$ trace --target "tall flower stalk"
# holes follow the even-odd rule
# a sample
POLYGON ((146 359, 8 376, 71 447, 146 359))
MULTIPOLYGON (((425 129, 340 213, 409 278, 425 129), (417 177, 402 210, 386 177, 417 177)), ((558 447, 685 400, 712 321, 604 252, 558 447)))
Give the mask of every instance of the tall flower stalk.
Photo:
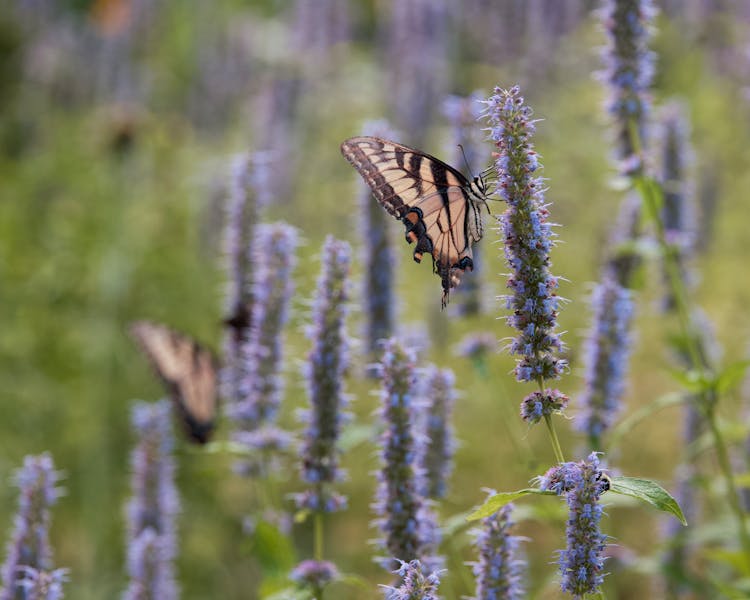
MULTIPOLYGON (((662 218, 664 223, 666 241, 674 246, 682 276, 689 288, 693 283, 686 265, 694 247, 696 230, 693 198, 690 192, 686 172, 689 167, 692 155, 689 139, 689 122, 686 116, 684 107, 678 101, 673 101, 660 108, 661 144, 661 156, 659 177, 663 190, 662 218)), ((664 309, 675 310, 675 300, 668 288, 664 301, 664 309)), ((669 277, 665 273, 665 280, 669 277)))
MULTIPOLYGON (((556 354, 562 350, 562 342, 555 330, 560 299, 557 295, 558 279, 549 272, 550 254, 555 238, 549 218, 548 204, 544 201, 544 185, 536 173, 541 167, 532 142, 535 129, 531 108, 525 104, 517 86, 508 90, 495 88, 495 94, 488 99, 485 115, 490 125, 490 136, 496 147, 496 166, 498 178, 497 195, 509 206, 498 220, 498 230, 503 240, 505 257, 511 270, 506 284, 511 293, 502 297, 512 314, 506 317, 507 322, 518 332, 508 347, 511 354, 519 356, 516 362, 515 374, 518 382, 535 381, 542 396, 552 396, 555 391, 545 389, 545 382, 559 377, 568 364, 556 354)), ((544 416, 558 462, 565 460, 548 411, 544 416)))
POLYGON ((314 560, 302 562, 295 571, 297 582, 308 585, 316 598, 321 597, 323 586, 337 575, 334 567, 323 560, 323 518, 325 514, 340 510, 346 506, 346 499, 331 488, 345 476, 339 466, 340 450, 337 446, 346 400, 343 388, 343 381, 349 363, 348 342, 345 327, 349 299, 348 280, 351 261, 351 249, 348 243, 327 236, 323 247, 322 272, 318 280, 313 310, 313 324, 311 330, 313 348, 309 356, 306 370, 310 408, 301 414, 307 425, 302 447, 302 478, 309 486, 308 490, 296 496, 297 507, 312 512, 315 524, 314 533, 314 560))
POLYGON ((607 43, 603 51, 604 69, 600 74, 610 94, 605 107, 612 118, 615 135, 616 156, 619 160, 623 174, 639 173, 643 167, 641 149, 648 139, 648 119, 651 109, 650 88, 654 72, 654 53, 649 50, 653 22, 656 12, 652 0, 605 0, 601 13, 602 21, 607 37, 607 43))
MULTIPOLYGON (((650 87, 654 70, 654 54, 649 49, 652 25, 656 12, 652 0, 606 0, 601 12, 602 21, 607 37, 607 43, 603 51, 604 69, 600 74, 609 95, 605 108, 612 118, 612 126, 615 137, 615 155, 620 173, 626 177, 633 177, 644 172, 644 149, 648 144, 648 120, 651 110, 650 87)), ((641 234, 642 204, 635 195, 627 194, 621 211, 618 226, 614 232, 610 246, 615 250, 607 257, 606 272, 624 287, 632 288, 634 274, 642 261, 635 244, 641 234)))
POLYGON ((51 520, 51 509, 62 494, 62 489, 58 486, 62 474, 55 470, 53 461, 50 455, 45 453, 37 456, 26 456, 22 468, 16 472, 14 479, 20 493, 18 510, 14 520, 14 527, 7 549, 6 559, 0 570, 4 586, 0 592, 0 600, 25 600, 33 590, 38 589, 42 585, 54 586, 50 598, 62 598, 61 586, 66 576, 66 569, 53 569, 49 531, 51 520))
POLYGON ((124 596, 125 600, 148 600, 156 598, 170 600, 178 598, 179 590, 175 579, 174 562, 177 552, 176 518, 179 510, 179 498, 175 483, 175 467, 173 458, 174 438, 171 425, 172 413, 170 403, 164 400, 155 404, 138 402, 132 409, 132 423, 138 440, 131 457, 131 484, 133 496, 126 506, 127 528, 127 565, 129 584, 124 596))
POLYGON ((473 570, 476 580, 476 594, 473 600, 484 600, 492 598, 507 600, 520 600, 524 594, 523 586, 524 562, 519 557, 519 548, 522 538, 509 534, 513 524, 510 517, 514 506, 510 503, 481 521, 481 527, 474 532, 478 559, 473 565, 473 570))
POLYGON ((423 487, 417 461, 420 450, 414 429, 416 414, 416 385, 415 360, 413 353, 405 349, 395 340, 386 341, 381 366, 382 371, 381 416, 385 428, 380 440, 382 467, 378 474, 378 484, 377 497, 373 507, 378 517, 373 523, 380 529, 383 537, 377 541, 386 554, 382 564, 390 570, 397 565, 396 561, 410 561, 418 559, 429 568, 436 568, 440 562, 434 554, 438 539, 438 532, 432 511, 420 492, 423 487))
MULTIPOLYGON (((293 289, 291 275, 295 262, 294 254, 297 244, 297 234, 295 229, 284 223, 259 225, 255 230, 255 240, 252 248, 255 276, 253 287, 253 303, 251 315, 251 325, 247 342, 241 347, 242 365, 242 377, 239 387, 240 401, 229 405, 228 412, 235 425, 233 437, 235 441, 251 450, 259 451, 264 457, 289 445, 289 435, 275 425, 283 390, 283 380, 280 374, 283 356, 283 328, 288 318, 289 306, 293 289)), ((256 470, 264 461, 256 461, 250 467, 256 470)))
POLYGON ((389 91, 388 97, 393 118, 398 128, 412 132, 411 142, 418 148, 422 145, 435 107, 434 98, 441 97, 445 87, 446 38, 449 15, 448 4, 443 0, 396 0, 388 3, 389 15, 382 32, 385 44, 385 63, 388 67, 389 91))
POLYGON ((252 303, 253 267, 252 240, 253 230, 259 221, 259 207, 255 189, 257 185, 253 156, 242 154, 233 161, 226 218, 225 237, 226 270, 228 278, 225 309, 227 329, 224 344, 224 367, 222 373, 223 396, 231 402, 240 401, 239 388, 241 377, 241 348, 247 342, 251 323, 252 303))
POLYGON ((427 498, 436 499, 444 497, 447 489, 447 481, 453 469, 453 457, 456 445, 452 423, 452 413, 456 395, 454 388, 456 375, 450 370, 430 366, 421 377, 421 393, 424 404, 420 407, 419 416, 422 422, 423 448, 420 457, 420 469, 423 474, 424 494, 427 498))
POLYGON ((631 291, 619 285, 616 281, 606 278, 594 289, 591 300, 593 312, 593 322, 586 344, 585 373, 585 386, 581 397, 582 411, 577 420, 577 428, 586 433, 592 448, 601 450, 603 434, 612 424, 620 409, 629 362, 631 329, 634 309, 631 291))

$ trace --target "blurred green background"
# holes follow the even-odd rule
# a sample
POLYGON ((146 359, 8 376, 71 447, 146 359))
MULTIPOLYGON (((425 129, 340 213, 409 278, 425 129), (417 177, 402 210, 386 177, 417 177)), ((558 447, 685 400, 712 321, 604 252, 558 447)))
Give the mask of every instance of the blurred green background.
MULTIPOLYGON (((52 531, 56 564, 72 569, 66 597, 81 600, 118 597, 125 586, 123 507, 128 494, 129 408, 133 399, 157 399, 163 392, 126 334, 127 323, 139 317, 163 321, 219 348, 223 313, 222 226, 230 162, 238 151, 268 151, 275 161, 264 220, 284 220, 299 228, 303 241, 296 270, 292 318, 287 330, 284 424, 297 429, 294 410, 307 402, 300 367, 311 345, 304 333, 323 239, 329 232, 361 248, 357 175, 338 153, 341 140, 360 133, 364 119, 394 118, 403 141, 445 158, 454 153, 449 124, 436 109, 422 132, 396 113, 402 82, 388 53, 388 32, 399 28, 388 1, 74 0, 54 2, 13 0, 0 18, 0 476, 7 482, 24 455, 49 450, 65 476, 66 495, 55 509, 52 531)), ((466 2, 441 3, 430 46, 413 48, 435 79, 434 107, 444 96, 519 84, 540 121, 536 138, 561 243, 553 250, 553 273, 565 278, 560 294, 570 300, 559 317, 572 369, 559 383, 575 412, 590 291, 623 193, 616 190, 602 86, 592 74, 601 68, 599 50, 605 41, 591 2, 466 2)), ((750 168, 748 142, 749 12, 742 2, 695 2, 667 2, 658 21, 653 47, 657 54, 654 103, 678 96, 690 107, 694 152, 691 174, 704 246, 692 265, 699 276, 694 296, 709 315, 728 360, 744 356, 748 344, 750 289, 747 276, 750 168)), ((427 266, 414 265, 394 220, 398 254, 398 333, 426 331, 432 340, 422 358, 454 369, 461 394, 455 415, 460 447, 448 497, 439 507, 444 520, 469 509, 484 497, 481 487, 509 490, 524 487, 554 461, 545 430, 521 424, 516 407, 529 389, 512 380, 512 360, 501 354, 488 356, 486 378, 453 350, 464 333, 482 330, 509 337, 496 296, 505 286, 496 232, 484 238, 486 314, 462 320, 439 310, 440 285, 427 266)), ((296 555, 276 557, 241 532, 253 485, 231 473, 231 458, 179 444, 179 483, 183 499, 179 576, 184 598, 253 598, 261 580, 312 554, 308 524, 294 527, 296 555)), ((365 577, 365 587, 335 586, 330 598, 378 598, 377 584, 389 579, 372 561, 370 509, 377 458, 374 445, 366 441, 347 452, 349 510, 328 519, 326 554, 344 571, 365 577)), ((654 262, 640 276, 636 338, 625 414, 675 388, 665 342, 675 324, 658 310, 663 276, 654 262)), ((605 458, 618 473, 655 478, 669 488, 680 457, 680 408, 669 408, 631 431, 605 458)), ((554 551, 564 546, 563 522, 554 499, 540 498, 518 529, 526 537, 532 598, 559 598, 554 551)), ((646 558, 658 555, 663 517, 637 505, 610 506, 602 527, 619 546, 646 558)), ((468 538, 461 532, 444 544, 449 573, 441 590, 447 599, 471 593, 468 538)), ((371 425, 378 383, 362 377, 364 351, 354 346, 355 365, 347 384, 357 425, 371 425)), ((609 598, 644 598, 656 584, 647 559, 607 578, 609 598)), ((720 492, 707 483, 702 512, 720 527, 725 509, 720 492)), ((0 531, 8 531, 17 500, 15 487, 1 486, 0 531)), ((582 438, 560 419, 563 447, 568 457, 585 455, 582 438)), ((723 418, 737 422, 742 398, 730 397, 720 411, 723 418)), ((356 294, 349 331, 358 336, 363 321, 356 294)), ((281 487, 288 493, 302 489, 291 466, 281 487)), ((356 291, 362 263, 356 258, 353 276, 356 291)), ((710 475, 712 455, 698 457, 710 475)))

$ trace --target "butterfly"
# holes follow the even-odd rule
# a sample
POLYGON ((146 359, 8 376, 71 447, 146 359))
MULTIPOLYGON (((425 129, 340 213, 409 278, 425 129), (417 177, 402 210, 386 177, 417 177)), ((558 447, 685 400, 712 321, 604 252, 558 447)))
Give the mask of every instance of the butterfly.
POLYGON ((187 434, 192 441, 203 444, 207 442, 213 430, 218 407, 217 386, 218 363, 213 354, 188 336, 173 330, 167 326, 146 321, 137 321, 130 326, 130 333, 144 352, 160 378, 167 387, 187 434))
POLYGON ((405 236, 408 243, 416 243, 413 254, 414 261, 420 263, 424 254, 430 254, 433 261, 433 270, 441 279, 443 292, 442 299, 443 308, 447 305, 451 289, 459 284, 462 272, 473 270, 472 245, 480 240, 483 234, 481 206, 487 207, 488 188, 483 174, 470 181, 457 169, 430 155, 404 145, 377 137, 364 136, 347 139, 341 145, 341 152, 360 174, 371 189, 374 196, 389 214, 402 221, 406 229, 405 236))

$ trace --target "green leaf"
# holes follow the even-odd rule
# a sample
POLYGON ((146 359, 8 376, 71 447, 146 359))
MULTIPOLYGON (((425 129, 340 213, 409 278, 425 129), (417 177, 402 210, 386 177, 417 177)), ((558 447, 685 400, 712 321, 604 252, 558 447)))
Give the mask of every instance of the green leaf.
POLYGON ((683 393, 670 393, 662 396, 642 407, 624 419, 613 428, 610 437, 608 447, 612 448, 618 445, 622 438, 639 424, 664 408, 680 404, 688 400, 683 393))
POLYGON ((491 496, 477 509, 466 517, 467 520, 472 521, 490 516, 496 512, 502 507, 519 498, 529 494, 544 495, 557 495, 553 492, 543 491, 533 488, 529 488, 511 492, 498 493, 491 496))
POLYGON ((727 392, 739 385, 744 378, 746 370, 750 364, 750 360, 743 360, 732 363, 725 368, 716 376, 715 385, 716 391, 720 394, 727 392))
POLYGON ((686 526, 687 522, 678 503, 668 492, 657 483, 651 480, 638 478, 626 477, 612 477, 610 484, 610 492, 634 497, 647 503, 662 511, 672 514, 679 519, 682 524, 686 526))
POLYGON ((688 370, 670 369, 669 372, 675 380, 679 382, 687 391, 697 394, 708 391, 715 386, 715 378, 708 372, 696 370, 688 370))

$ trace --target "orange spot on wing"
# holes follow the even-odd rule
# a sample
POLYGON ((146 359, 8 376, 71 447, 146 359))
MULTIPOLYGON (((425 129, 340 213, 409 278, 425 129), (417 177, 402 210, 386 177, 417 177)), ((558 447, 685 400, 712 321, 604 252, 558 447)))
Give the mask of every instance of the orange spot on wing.
POLYGON ((417 237, 415 233, 413 231, 409 231, 407 235, 407 239, 409 243, 413 243, 413 242, 417 241, 417 237))

